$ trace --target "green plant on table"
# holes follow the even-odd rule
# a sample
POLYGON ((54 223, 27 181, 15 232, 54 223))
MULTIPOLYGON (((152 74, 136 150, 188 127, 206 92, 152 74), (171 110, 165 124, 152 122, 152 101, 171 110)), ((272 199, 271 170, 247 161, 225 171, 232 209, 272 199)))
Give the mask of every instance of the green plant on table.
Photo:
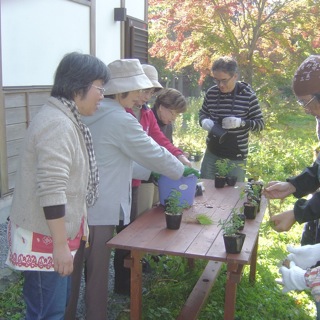
POLYGON ((241 228, 244 224, 244 222, 240 217, 238 213, 236 208, 234 208, 233 210, 232 208, 232 213, 230 217, 224 220, 219 219, 218 226, 221 226, 222 231, 223 229, 223 234, 228 236, 232 236, 237 234, 240 227, 241 228))
POLYGON ((261 186, 259 185, 250 183, 249 181, 242 189, 240 193, 240 199, 243 199, 246 195, 246 201, 244 201, 253 205, 258 205, 259 200, 260 202, 261 194, 260 195, 261 186))
POLYGON ((186 200, 182 203, 180 202, 182 193, 176 189, 172 189, 167 199, 165 199, 165 211, 170 214, 173 215, 177 215, 182 213, 183 209, 190 207, 186 200))
POLYGON ((225 177, 231 172, 231 170, 235 168, 237 166, 233 163, 230 163, 232 162, 228 159, 218 159, 215 163, 215 164, 217 171, 218 176, 225 177))

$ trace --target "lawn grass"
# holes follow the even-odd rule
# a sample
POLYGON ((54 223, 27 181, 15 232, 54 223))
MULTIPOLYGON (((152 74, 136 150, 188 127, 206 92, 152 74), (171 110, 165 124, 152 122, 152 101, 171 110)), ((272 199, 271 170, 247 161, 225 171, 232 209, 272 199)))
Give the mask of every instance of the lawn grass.
MULTIPOLYGON (((238 286, 235 319, 250 320, 306 320, 315 319, 316 314, 315 305, 310 293, 306 291, 282 293, 282 288, 274 281, 281 276, 278 272, 280 264, 287 254, 286 245, 291 244, 299 246, 303 225, 295 224, 289 232, 278 233, 273 230, 268 222, 269 214, 267 209, 260 231, 256 281, 255 286, 248 282, 249 267, 245 267, 243 279, 238 286)), ((274 115, 270 111, 266 111, 266 128, 261 134, 251 134, 250 143, 250 163, 259 168, 260 177, 263 181, 280 180, 297 174, 306 166, 313 162, 313 149, 317 142, 315 131, 315 120, 312 116, 304 114, 303 109, 294 109, 281 110, 274 115)), ((197 261, 195 270, 189 270, 185 260, 179 257, 162 257, 163 261, 156 264, 150 259, 154 272, 154 276, 147 285, 147 293, 144 297, 143 304, 143 319, 175 319, 202 271, 205 265, 206 261, 197 261)), ((225 267, 221 272, 198 319, 203 320, 223 320, 226 273, 225 267)), ((175 142, 195 140, 200 144, 199 137, 203 138, 204 134, 196 121, 192 123, 192 116, 188 115, 188 126, 183 128, 183 118, 177 122, 175 142)), ((279 200, 271 200, 271 207, 274 215, 292 207, 295 201, 295 197, 290 197, 283 202, 279 200)), ((201 102, 193 99, 190 114, 194 115, 201 106, 201 102)))
MULTIPOLYGON (((248 277, 249 267, 245 267, 243 277, 237 289, 236 314, 236 319, 249 320, 306 320, 315 319, 315 306, 309 291, 282 293, 280 286, 276 284, 275 279, 279 277, 278 269, 281 262, 287 255, 286 244, 299 245, 303 225, 296 224, 289 232, 281 233, 275 232, 268 223, 269 213, 266 212, 260 231, 256 281, 255 285, 249 284, 248 277)), ((266 121, 266 129, 260 134, 251 134, 249 162, 259 169, 261 179, 266 182, 272 180, 283 180, 289 176, 297 174, 306 166, 312 162, 312 149, 317 143, 314 117, 303 114, 303 110, 286 108, 280 106, 276 112, 271 110, 264 110, 266 121)), ((162 256, 157 264, 148 256, 149 261, 154 272, 145 278, 144 283, 145 293, 143 299, 143 319, 147 320, 160 319, 170 320, 175 319, 202 271, 206 261, 198 260, 194 269, 190 270, 185 259, 178 257, 162 256)), ((201 99, 190 99, 189 112, 176 120, 175 144, 187 144, 199 147, 204 151, 206 134, 197 123, 197 112, 201 105, 201 99)), ((224 267, 221 272, 198 319, 203 320, 223 320, 226 272, 224 267)), ((17 284, 12 284, 0 298, 0 318, 21 320, 24 306, 21 295, 21 281, 17 284)), ((296 200, 290 196, 284 203, 277 200, 272 200, 272 210, 274 214, 291 207, 296 200)), ((121 320, 129 319, 128 312, 121 315, 121 320)))

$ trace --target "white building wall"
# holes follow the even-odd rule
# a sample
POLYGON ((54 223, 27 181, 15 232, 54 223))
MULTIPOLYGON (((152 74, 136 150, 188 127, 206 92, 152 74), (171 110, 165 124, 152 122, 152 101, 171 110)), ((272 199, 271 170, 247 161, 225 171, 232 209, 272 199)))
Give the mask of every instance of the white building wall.
POLYGON ((120 8, 120 0, 96 0, 96 17, 97 22, 96 27, 96 53, 97 57, 107 64, 121 57, 121 43, 120 30, 121 22, 117 21, 114 21, 114 8, 120 8))
POLYGON ((89 7, 66 0, 1 0, 1 26, 3 86, 51 85, 53 81, 54 72, 59 62, 65 53, 73 51, 77 51, 85 53, 89 53, 90 44, 89 37, 89 17, 89 7))
POLYGON ((127 15, 134 17, 143 21, 144 21, 145 13, 144 9, 145 1, 146 0, 126 0, 125 7, 126 5, 127 11, 127 15))
MULTIPOLYGON (((17 86, 52 85, 55 70, 63 55, 72 51, 78 51, 84 53, 90 53, 90 7, 68 0, 1 0, 1 26, 3 86, 17 86)), ((121 0, 96 0, 96 55, 107 64, 112 61, 121 57, 121 46, 120 42, 121 22, 114 20, 114 9, 121 6, 121 0)), ((126 0, 127 15, 144 21, 145 9, 145 0, 126 0)))
MULTIPOLYGON (((97 13, 96 46, 96 55, 103 61, 107 64, 121 57, 121 36, 121 25, 123 22, 118 21, 114 21, 114 8, 120 8, 121 4, 121 0, 96 0, 97 13)), ((144 21, 145 13, 145 0, 126 0, 124 3, 127 10, 127 15, 138 19, 144 21)))

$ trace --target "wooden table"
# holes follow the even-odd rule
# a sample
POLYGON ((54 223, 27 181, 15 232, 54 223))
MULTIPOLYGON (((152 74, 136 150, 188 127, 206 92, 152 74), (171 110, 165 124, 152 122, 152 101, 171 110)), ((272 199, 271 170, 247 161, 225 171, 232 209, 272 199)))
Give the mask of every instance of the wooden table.
POLYGON ((227 276, 225 296, 224 319, 234 319, 237 284, 240 282, 244 266, 250 263, 250 272, 249 277, 250 281, 255 282, 258 241, 259 230, 266 207, 266 199, 262 199, 260 212, 254 220, 246 220, 245 226, 242 232, 246 234, 246 238, 240 254, 226 254, 221 229, 218 225, 219 219, 225 219, 230 215, 233 208, 240 208, 243 203, 239 196, 245 183, 237 183, 235 187, 225 187, 217 190, 214 186, 214 180, 202 180, 205 188, 202 196, 196 197, 193 206, 189 209, 184 211, 182 223, 179 230, 170 230, 166 228, 164 209, 162 205, 147 211, 131 224, 107 243, 107 246, 124 249, 131 250, 131 258, 124 264, 131 268, 130 319, 135 320, 142 319, 142 268, 141 259, 145 253, 172 255, 185 257, 189 259, 207 259, 208 263, 177 319, 183 320, 196 319, 218 275, 223 263, 227 263, 227 276), (211 217, 214 223, 206 226, 189 222, 198 214, 205 214, 211 217))

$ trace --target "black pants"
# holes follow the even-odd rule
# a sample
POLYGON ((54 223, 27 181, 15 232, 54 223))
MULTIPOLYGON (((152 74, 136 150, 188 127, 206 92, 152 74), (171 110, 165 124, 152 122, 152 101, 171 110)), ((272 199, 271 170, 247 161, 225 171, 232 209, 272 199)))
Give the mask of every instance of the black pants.
MULTIPOLYGON (((124 268, 124 261, 126 257, 130 255, 130 250, 119 249, 115 249, 114 260, 115 279, 114 286, 114 292, 119 294, 130 295, 130 281, 131 273, 129 268, 124 268)), ((138 191, 138 187, 132 187, 132 204, 130 218, 130 222, 132 222, 136 219, 137 215, 137 207, 138 191)), ((120 224, 116 229, 117 233, 121 232, 127 225, 120 224)))

